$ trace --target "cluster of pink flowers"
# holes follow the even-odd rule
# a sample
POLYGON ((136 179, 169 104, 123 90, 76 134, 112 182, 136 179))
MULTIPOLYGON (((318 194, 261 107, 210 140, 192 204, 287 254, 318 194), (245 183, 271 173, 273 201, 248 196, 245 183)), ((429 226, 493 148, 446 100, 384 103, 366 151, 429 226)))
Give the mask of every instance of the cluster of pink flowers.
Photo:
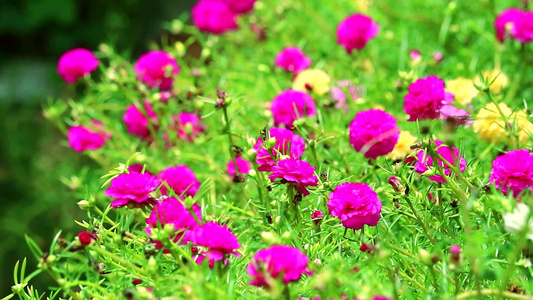
POLYGON ((305 141, 299 136, 287 129, 283 128, 270 128, 269 133, 270 138, 264 141, 259 137, 254 147, 257 152, 256 161, 259 166, 258 170, 267 172, 271 171, 277 160, 279 160, 280 156, 288 156, 291 158, 300 158, 305 149, 305 141), (266 144, 271 139, 275 139, 275 144, 270 147, 266 144))
POLYGON ((275 59, 275 65, 280 68, 284 69, 285 71, 290 72, 296 74, 306 69, 310 66, 312 62, 310 58, 305 55, 302 50, 296 47, 287 47, 280 51, 277 55, 275 59))
POLYGON ((367 110, 357 113, 350 125, 350 143, 355 150, 364 154, 364 157, 374 159, 380 156, 386 155, 392 151, 398 140, 400 132, 395 118, 391 115, 381 110, 367 110))
POLYGON ((98 67, 99 61, 92 52, 86 49, 80 48, 75 48, 64 53, 60 58, 58 62, 57 71, 64 81, 68 83, 72 83, 76 82, 80 78, 86 76, 92 72, 98 67))
POLYGON ((440 110, 443 105, 453 103, 453 94, 445 92, 445 85, 442 80, 435 76, 427 76, 429 77, 419 79, 410 85, 408 94, 404 98, 404 110, 409 116, 409 121, 412 121, 426 119, 436 119, 440 117, 440 110))
MULTIPOLYGON (((428 170, 430 166, 434 166, 435 161, 438 166, 442 167, 446 176, 450 176, 452 174, 452 170, 449 165, 456 165, 456 163, 459 159, 459 168, 462 173, 466 167, 466 160, 460 156, 458 148, 453 147, 445 146, 441 141, 437 140, 433 142, 436 152, 443 157, 445 161, 442 161, 439 157, 434 158, 422 150, 418 152, 417 157, 417 161, 415 165, 415 169, 417 173, 422 174, 428 170)), ((429 177, 429 179, 436 182, 445 183, 446 181, 443 176, 435 174, 429 177)))
POLYGON ((275 126, 283 125, 289 127, 293 126, 294 121, 305 116, 312 116, 316 114, 315 104, 313 98, 304 92, 293 90, 285 90, 275 97, 271 105, 271 109, 273 116, 275 126))
POLYGON ((173 84, 173 77, 179 75, 180 67, 172 56, 166 52, 155 50, 154 51, 150 51, 142 55, 134 65, 134 70, 139 80, 150 88, 157 88, 160 90, 167 90, 171 88, 173 84))
POLYGON ((528 43, 533 41, 533 12, 529 11, 524 11, 517 8, 510 8, 502 12, 495 20, 494 25, 496 32, 496 38, 503 43, 506 39, 513 38, 522 43, 528 43))
POLYGON ((277 179, 281 179, 281 183, 287 183, 295 188, 296 191, 305 196, 310 194, 306 187, 311 186, 318 186, 318 178, 314 174, 315 168, 311 166, 308 162, 298 159, 289 158, 280 161, 272 167, 272 173, 268 178, 273 182, 277 179))
POLYGON ((330 199, 327 204, 331 215, 338 218, 346 228, 357 230, 362 229, 365 225, 372 226, 376 226, 380 218, 382 203, 378 198, 376 193, 365 183, 344 183, 339 185, 335 188, 334 192, 329 195, 330 199))
POLYGON ((159 173, 158 178, 164 183, 160 190, 164 195, 168 195, 169 193, 166 186, 167 185, 173 190, 176 195, 181 196, 189 196, 194 197, 199 188, 201 184, 197 179, 194 173, 191 169, 184 165, 179 165, 175 167, 169 167, 159 173))
POLYGON ((110 185, 105 194, 109 197, 116 198, 111 204, 112 208, 116 208, 130 204, 135 205, 139 205, 147 203, 149 204, 153 204, 154 200, 150 198, 150 194, 156 190, 161 184, 160 180, 148 173, 143 173, 131 172, 133 173, 122 174, 112 180, 110 185))
POLYGON ((373 21, 370 17, 362 14, 353 14, 342 21, 337 28, 337 42, 345 48, 348 54, 351 54, 354 49, 361 50, 365 47, 369 40, 375 37, 378 33, 379 29, 379 25, 373 21))
POLYGON ((533 155, 527 150, 523 149, 521 150, 514 150, 498 157, 492 162, 493 167, 491 171, 490 180, 494 185, 506 195, 511 191, 514 197, 516 197, 525 189, 533 190, 533 155))
POLYGON ((228 31, 239 29, 236 21, 238 16, 252 10, 256 0, 199 0, 192 9, 192 22, 199 30, 215 34, 222 34, 228 31))

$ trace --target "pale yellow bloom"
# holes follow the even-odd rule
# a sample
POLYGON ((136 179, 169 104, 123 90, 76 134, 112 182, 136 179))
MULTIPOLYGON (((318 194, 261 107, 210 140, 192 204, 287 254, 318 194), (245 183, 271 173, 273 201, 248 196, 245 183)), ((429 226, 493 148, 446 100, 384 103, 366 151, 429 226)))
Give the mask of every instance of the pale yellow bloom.
POLYGON ((400 131, 400 133, 398 141, 391 153, 387 154, 385 157, 389 159, 396 160, 404 159, 407 155, 411 154, 413 151, 411 148, 412 145, 416 143, 417 138, 414 136, 408 131, 400 131))
POLYGON ((473 124, 473 128, 475 132, 479 133, 479 137, 490 142, 495 143, 510 139, 511 143, 516 146, 516 137, 518 134, 518 139, 522 145, 533 135, 533 125, 528 119, 528 117, 525 111, 520 111, 513 113, 509 107, 502 103, 498 104, 500 111, 494 103, 489 103, 483 108, 477 114, 473 124), (504 123, 506 118, 508 124, 504 123))
MULTIPOLYGON (((500 70, 499 69, 495 69, 493 70, 489 70, 482 72, 482 75, 484 79, 485 77, 487 83, 491 83, 494 79, 494 81, 490 86, 489 88, 490 92, 495 93, 493 94, 498 94, 502 91, 501 90, 507 87, 509 83, 508 77, 500 70)), ((482 81, 479 77, 479 75, 476 79, 476 83, 479 85, 482 81)))
POLYGON ((448 91, 454 95, 454 99, 460 103, 464 105, 469 104, 474 97, 478 95, 478 90, 475 88, 473 80, 465 78, 460 77, 453 80, 448 80, 446 83, 447 92, 448 91))
POLYGON ((513 121, 516 125, 514 129, 518 131, 518 134, 519 140, 521 144, 525 144, 531 136, 532 140, 533 138, 533 123, 529 121, 528 117, 526 112, 522 110, 517 112, 516 113, 511 120, 512 123, 513 121))
POLYGON ((322 95, 326 93, 330 90, 330 82, 331 80, 328 74, 321 70, 317 69, 308 69, 299 73, 294 80, 293 86, 293 90, 302 91, 307 91, 306 84, 317 94, 322 95))

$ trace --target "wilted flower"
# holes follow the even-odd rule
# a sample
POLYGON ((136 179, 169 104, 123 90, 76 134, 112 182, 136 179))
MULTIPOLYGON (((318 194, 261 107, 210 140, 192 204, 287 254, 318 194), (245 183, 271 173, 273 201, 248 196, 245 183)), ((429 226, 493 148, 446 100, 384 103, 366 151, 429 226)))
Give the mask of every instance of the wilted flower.
POLYGON ((64 53, 60 58, 58 62, 57 71, 64 81, 68 83, 72 83, 76 82, 79 78, 91 73, 98 67, 99 61, 92 52, 86 49, 80 48, 75 48, 64 53))
POLYGON ((270 128, 269 133, 269 137, 264 142, 260 136, 253 148, 257 151, 256 160, 259 166, 258 170, 268 172, 272 170, 272 166, 274 166, 276 161, 280 159, 281 156, 288 156, 296 159, 301 157, 305 149, 305 141, 299 136, 287 129, 283 128, 270 128), (275 140, 274 144, 270 146, 265 144, 271 140, 275 140))
POLYGON ((301 160, 297 159, 289 158, 280 161, 271 168, 273 173, 269 175, 269 179, 273 182, 278 178, 286 182, 294 187, 298 193, 305 195, 303 196, 309 195, 309 193, 305 187, 312 186, 318 186, 318 178, 314 174, 315 168, 311 166, 308 162, 301 160))
POLYGON ((527 225, 529 228, 526 236, 528 239, 533 240, 533 217, 529 218, 529 222, 527 222, 528 217, 530 212, 530 209, 528 205, 522 202, 518 202, 512 213, 504 213, 503 215, 504 223, 504 227, 507 232, 512 233, 520 233, 527 225))
POLYGON ((199 116, 193 113, 183 112, 172 118, 172 120, 176 124, 170 128, 173 129, 177 129, 177 134, 180 139, 186 140, 192 143, 196 137, 197 138, 199 133, 204 131, 205 129, 204 125, 203 125, 199 116))
POLYGON ((230 160, 227 165, 227 169, 226 169, 229 176, 233 179, 235 178, 236 172, 235 163, 236 162, 239 174, 248 174, 252 166, 250 162, 246 160, 241 157, 236 157, 234 162, 233 160, 230 160))
POLYGON ((337 28, 337 43, 342 45, 346 50, 348 54, 352 54, 353 49, 362 50, 368 42, 368 41, 376 36, 379 30, 379 25, 373 21, 370 17, 362 14, 353 14, 342 21, 337 28))
POLYGON ((284 284, 299 280, 303 274, 311 275, 313 272, 307 269, 308 261, 308 257, 298 249, 290 246, 280 245, 276 245, 269 248, 260 250, 255 255, 251 264, 250 263, 247 269, 248 274, 252 277, 250 284, 256 286, 270 287, 272 279, 282 278, 284 284))
POLYGON ((460 77, 455 79, 446 81, 446 87, 447 91, 453 94, 454 100, 462 104, 462 105, 466 105, 470 103, 474 97, 478 95, 479 92, 474 85, 474 81, 470 79, 460 77))
POLYGON ((215 34, 222 34, 228 31, 234 30, 238 28, 235 18, 235 14, 230 9, 226 2, 215 0, 199 0, 192 9, 192 22, 199 30, 215 34))
POLYGON ((322 95, 326 93, 331 89, 329 87, 331 79, 327 73, 322 70, 316 69, 306 69, 298 74, 294 80, 292 88, 297 91, 305 92, 308 91, 312 91, 318 95, 322 95))
POLYGON ((191 242, 200 246, 209 248, 206 252, 199 253, 200 257, 207 257, 209 260, 209 264, 211 268, 214 266, 214 262, 223 260, 228 254, 232 254, 236 256, 240 256, 235 250, 239 249, 241 246, 238 242, 237 237, 225 226, 213 222, 209 222, 193 229, 190 233, 191 242))
POLYGON ((312 98, 304 92, 293 90, 285 90, 275 97, 271 104, 271 108, 274 120, 274 124, 277 126, 281 125, 292 126, 294 121, 302 117, 315 115, 316 111, 315 104, 312 98))
POLYGON ((435 119, 440 117, 440 109, 443 105, 451 103, 453 100, 453 95, 444 91, 444 82, 436 76, 427 76, 429 77, 419 79, 410 85, 408 94, 404 98, 404 111, 410 116, 408 121, 412 121, 424 119, 435 119))
POLYGON ((391 115, 381 110, 366 110, 356 114, 350 125, 350 144, 357 151, 363 154, 367 158, 375 159, 380 156, 386 155, 392 151, 399 138, 399 130, 395 118, 391 115))
POLYGON ((69 128, 68 137, 70 147, 76 151, 81 152, 88 150, 95 150, 101 148, 105 144, 105 140, 110 136, 103 132, 95 132, 88 128, 83 126, 73 126, 69 128))
POLYGON ((280 51, 277 55, 275 59, 275 65, 280 68, 284 69, 285 71, 290 72, 297 74, 307 68, 312 64, 311 59, 304 54, 303 51, 296 47, 287 47, 280 51))
POLYGON ((154 203, 150 199, 150 193, 154 192, 161 184, 161 181, 154 176, 147 173, 142 174, 133 172, 133 173, 120 174, 112 180, 110 185, 105 192, 106 195, 115 199, 111 204, 114 209, 131 203, 135 205, 148 202, 149 203, 154 203))
POLYGON ((340 219, 344 227, 356 230, 362 229, 365 225, 372 226, 376 226, 380 218, 382 203, 378 198, 377 194, 365 183, 344 183, 339 185, 335 188, 334 192, 329 195, 330 199, 327 204, 330 214, 340 219))
POLYGON ((146 101, 145 104, 146 115, 142 112, 134 105, 129 105, 124 115, 123 116, 123 120, 129 133, 141 138, 145 138, 150 136, 149 123, 147 116, 153 121, 150 122, 154 123, 157 122, 157 115, 153 111, 149 102, 146 101))
POLYGON ((172 56, 166 52, 153 50, 142 55, 137 61, 133 67, 138 79, 150 88, 157 88, 161 90, 167 90, 171 88, 173 84, 173 77, 179 75, 180 68, 172 56))
POLYGON ((515 198, 525 189, 533 190, 533 155, 527 150, 523 149, 521 150, 514 150, 498 157, 492 162, 493 167, 491 171, 490 180, 494 185, 506 195, 511 190, 515 198))
POLYGON ((232 12, 237 15, 242 14, 244 14, 252 10, 253 10, 256 0, 223 0, 231 11, 232 12))
MULTIPOLYGON (((171 189, 179 196, 183 194, 193 197, 196 193, 200 187, 200 183, 191 169, 184 165, 179 165, 175 167, 169 167, 159 173, 158 177, 164 182, 166 182, 171 189)), ((163 184, 160 190, 164 195, 168 195, 167 188, 165 184, 163 184)))
POLYGON ((404 131, 400 131, 398 140, 392 151, 384 157, 389 159, 398 160, 403 159, 414 151, 410 147, 415 144, 417 139, 416 137, 412 135, 409 131, 404 131))
MULTIPOLYGON (((447 165, 449 164, 453 166, 458 164, 456 162, 459 158, 459 168, 462 173, 466 167, 466 160, 462 157, 460 157, 459 150, 455 147, 444 146, 441 141, 437 140, 433 142, 435 147, 435 151, 443 157, 446 162, 442 161, 441 159, 436 157, 434 158, 422 150, 418 152, 417 157, 418 160, 415 165, 415 169, 417 173, 422 174, 429 170, 429 166, 436 167, 433 160, 436 160, 437 164, 442 168, 445 175, 449 177, 452 173, 452 169, 447 165)), ((434 175, 427 177, 431 180, 437 182, 444 183, 447 181, 440 175, 434 175)))

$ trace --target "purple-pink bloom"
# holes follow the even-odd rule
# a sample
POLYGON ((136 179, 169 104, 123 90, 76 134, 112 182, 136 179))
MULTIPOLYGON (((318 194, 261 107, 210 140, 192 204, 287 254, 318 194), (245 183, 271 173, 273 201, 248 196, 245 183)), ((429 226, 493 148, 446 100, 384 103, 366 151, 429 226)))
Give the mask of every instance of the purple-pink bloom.
POLYGON ((516 30, 514 35, 516 39, 522 43, 528 43, 533 41, 533 11, 523 11, 519 18, 515 21, 516 30))
POLYGON ((252 10, 253 10, 256 0, 223 0, 226 4, 229 9, 236 15, 244 14, 252 10))
POLYGON ((268 136, 266 142, 259 138, 253 148, 257 151, 256 161, 259 165, 258 170, 267 172, 271 171, 277 160, 279 160, 281 155, 288 156, 291 158, 300 158, 305 149, 305 141, 299 136, 287 129, 283 128, 274 128, 269 129, 269 135, 270 139, 275 138, 276 142, 269 151, 267 149, 265 144, 268 140, 268 136))
POLYGON ((224 260, 228 254, 232 254, 238 257, 241 256, 235 251, 241 247, 236 236, 225 226, 212 222, 208 222, 196 228, 190 232, 190 236, 191 242, 200 246, 208 248, 206 252, 199 254, 208 258, 210 267, 213 268, 214 262, 224 260))
POLYGON ((376 226, 380 218, 382 203, 378 198, 377 194, 365 183, 344 183, 337 186, 333 192, 329 194, 328 208, 331 215, 338 218, 342 223, 344 227, 356 230, 362 229, 365 225, 372 226, 376 226))
POLYGON ((148 203, 151 204, 153 203, 150 198, 150 193, 154 192, 161 185, 161 181, 148 173, 143 174, 134 172, 119 175, 111 181, 110 185, 105 192, 107 196, 116 199, 110 204, 114 209, 130 204, 136 205, 148 203))
POLYGON ((362 50, 370 39, 374 38, 378 33, 379 29, 379 25, 373 21, 370 17, 362 14, 353 14, 342 21, 337 28, 337 43, 342 45, 346 50, 348 54, 352 53, 353 49, 362 50))
POLYGON ((443 61, 444 57, 443 53, 439 51, 435 51, 433 54, 433 60, 437 63, 439 63, 443 61))
POLYGON ((280 51, 277 55, 275 59, 275 65, 280 68, 284 69, 285 71, 290 72, 297 74, 310 66, 312 62, 310 58, 305 55, 302 50, 297 47, 287 47, 280 51))
POLYGON ((172 117, 172 121, 176 123, 171 129, 177 130, 178 138, 192 142, 197 138, 199 133, 204 131, 205 129, 204 125, 203 125, 199 116, 193 113, 186 112, 182 112, 175 117, 172 117))
POLYGON ((322 211, 318 210, 317 210, 312 213, 311 218, 314 224, 317 225, 318 225, 323 218, 324 217, 324 213, 322 211))
POLYGON ((533 155, 527 149, 522 149, 520 150, 514 150, 498 157, 492 162, 493 167, 491 171, 490 179, 490 183, 494 184, 496 188, 502 191, 506 195, 512 191, 513 197, 517 197, 522 191, 528 189, 533 191, 533 155))
MULTIPOLYGON (((169 167, 159 173, 158 177, 170 187, 174 191, 176 195, 181 196, 181 195, 194 197, 200 186, 200 183, 197 179, 194 173, 191 169, 184 165, 179 165, 175 167, 169 167)), ((168 195, 169 193, 165 184, 163 184, 160 190, 164 195, 168 195)))
MULTIPOLYGON (((459 158, 459 168, 462 173, 466 167, 466 160, 460 156, 459 150, 455 147, 445 146, 440 140, 436 140, 432 143, 434 143, 435 147, 435 151, 439 154, 444 158, 446 162, 444 162, 439 158, 434 158, 429 155, 423 150, 419 151, 417 155, 417 161, 415 165, 415 171, 420 174, 425 172, 430 168, 427 166, 434 166, 434 159, 436 159, 438 165, 442 168, 445 175, 449 177, 452 173, 452 169, 447 164, 456 165, 456 162, 459 158)), ((437 182, 444 183, 447 181, 440 175, 433 175, 427 178, 431 180, 437 182)))
POLYGON ((382 110, 373 110, 375 109, 358 112, 350 124, 350 144, 357 151, 362 153, 367 158, 376 159, 377 157, 385 155, 391 152, 398 141, 400 131, 397 125, 396 119, 391 115, 382 110))
POLYGON ((510 37, 516 37, 518 26, 516 26, 516 22, 522 17, 523 11, 517 8, 511 8, 505 10, 495 19, 494 26, 496 33, 496 38, 501 42, 503 42, 510 37))
POLYGON ((138 79, 150 88, 157 88, 160 90, 167 90, 172 88, 173 82, 173 77, 178 75, 180 71, 180 68, 173 57, 168 53, 163 51, 153 50, 142 55, 134 65, 134 70, 138 79))
POLYGON ((311 186, 318 186, 318 178, 314 174, 315 168, 305 161, 298 159, 289 158, 280 161, 272 167, 272 173, 268 178, 273 182, 277 179, 281 179, 281 183, 287 183, 293 186, 297 192, 305 196, 310 195, 306 187, 311 186))
POLYGON ((250 162, 246 160, 241 157, 236 157, 234 162, 233 160, 230 160, 227 165, 227 172, 229 176, 230 174, 230 178, 234 179, 236 172, 235 163, 236 162, 238 170, 240 174, 248 174, 252 166, 250 162))
POLYGON ((192 22, 199 30, 215 34, 222 34, 228 31, 237 29, 238 26, 235 20, 235 14, 233 13, 225 2, 216 0, 199 0, 192 9, 192 22))
POLYGON ((454 124, 459 125, 470 125, 474 122, 470 119, 469 121, 470 115, 465 109, 460 109, 452 105, 445 104, 440 108, 441 118, 441 119, 445 119, 453 121, 454 124))
POLYGON ((312 116, 316 114, 315 104, 313 98, 305 92, 293 90, 285 90, 275 97, 271 105, 271 109, 273 116, 275 126, 283 125, 286 126, 291 127, 294 121, 305 116, 312 116))
POLYGON ((150 136, 149 123, 147 116, 150 118, 152 123, 157 123, 157 116, 151 108, 150 102, 146 101, 145 104, 145 108, 147 115, 142 112, 134 105, 128 105, 125 113, 123 116, 123 120, 129 133, 142 138, 146 138, 150 136))
POLYGON ((414 49, 410 51, 409 54, 411 61, 415 62, 419 62, 422 58, 421 56, 421 52, 419 50, 415 49, 414 49))
POLYGON ((79 78, 91 73, 98 67, 99 61, 92 52, 86 49, 82 48, 76 48, 68 51, 63 54, 60 58, 58 62, 57 71, 64 81, 68 83, 72 83, 76 82, 79 78))
MULTIPOLYGON (((181 244, 186 244, 191 239, 189 230, 200 225, 202 221, 201 216, 201 208, 197 204, 193 204, 192 208, 195 218, 191 213, 183 204, 181 201, 173 197, 170 197, 163 200, 153 207, 150 217, 145 220, 148 226, 145 231, 150 234, 152 228, 163 228, 165 224, 173 224, 174 228, 177 233, 172 239, 175 243, 181 240, 181 244)), ((159 249, 163 247, 161 243, 157 241, 156 248, 159 249)))
POLYGON ((101 148, 105 144, 105 140, 111 136, 103 132, 95 132, 88 128, 83 126, 73 126, 69 128, 68 136, 69 146, 76 151, 81 152, 88 150, 95 150, 101 148))
POLYGON ((252 261, 247 268, 247 272, 252 278, 250 284, 255 286, 270 287, 269 283, 271 279, 275 279, 282 278, 284 284, 299 280, 303 274, 312 275, 312 271, 307 269, 308 261, 308 257, 298 249, 290 246, 282 245, 276 245, 269 248, 260 250, 256 253, 252 261))
POLYGON ((436 76, 427 76, 429 77, 419 79, 410 85, 408 94, 404 96, 404 111, 410 116, 408 121, 414 121, 424 119, 435 119, 440 117, 440 110, 443 105, 453 103, 453 94, 445 92, 445 86, 444 82, 436 76))

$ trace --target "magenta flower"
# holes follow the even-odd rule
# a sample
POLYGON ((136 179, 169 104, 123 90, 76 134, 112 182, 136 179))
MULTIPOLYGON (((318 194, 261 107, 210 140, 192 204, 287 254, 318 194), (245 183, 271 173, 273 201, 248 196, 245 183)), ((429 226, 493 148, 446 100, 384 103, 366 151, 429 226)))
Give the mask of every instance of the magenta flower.
POLYGON ((528 43, 533 41, 533 11, 524 11, 516 21, 515 24, 516 27, 515 38, 522 43, 528 43))
POLYGON ((138 79, 150 88, 157 88, 161 90, 167 90, 172 88, 173 82, 173 77, 178 75, 181 69, 172 56, 166 52, 152 50, 142 55, 134 65, 134 70, 138 79))
POLYGON ((419 79, 410 85, 408 94, 404 98, 404 110, 410 117, 408 121, 412 121, 424 119, 435 119, 440 117, 440 110, 443 105, 453 103, 453 94, 445 92, 445 85, 442 80, 435 76, 427 76, 429 77, 419 79))
MULTIPOLYGON (((466 160, 460 156, 458 148, 445 146, 441 141, 437 140, 433 142, 436 148, 436 152, 442 156, 450 165, 456 165, 456 162, 460 157, 459 168, 462 173, 466 167, 466 160)), ((418 160, 415 165, 415 171, 420 174, 426 172, 429 168, 428 166, 434 166, 434 158, 429 155, 425 153, 426 152, 422 150, 418 152, 417 157, 418 160)), ((443 169, 445 176, 450 176, 452 173, 452 171, 447 164, 440 159, 436 157, 437 164, 443 169)), ((436 182, 444 183, 447 181, 440 175, 433 175, 429 177, 429 179, 436 182)))
POLYGON ((415 63, 420 62, 422 58, 420 50, 414 49, 410 51, 409 54, 411 61, 415 63))
POLYGON ((86 49, 80 48, 75 48, 64 53, 60 58, 58 62, 57 71, 64 81, 68 83, 74 83, 80 78, 92 72, 98 67, 99 61, 92 52, 86 49))
POLYGON ((88 128, 83 126, 73 126, 69 128, 68 137, 69 144, 71 148, 78 152, 82 152, 88 150, 95 150, 101 148, 105 143, 106 138, 107 139, 111 137, 103 132, 95 132, 88 128))
POLYGON ((205 129, 204 125, 202 124, 199 116, 193 113, 183 112, 172 118, 172 121, 175 122, 175 127, 170 128, 177 130, 177 134, 180 139, 185 140, 192 142, 197 138, 199 133, 204 131, 205 129))
POLYGON ((339 185, 335 188, 334 192, 329 194, 328 208, 331 215, 338 218, 342 223, 344 227, 356 230, 362 229, 365 225, 372 226, 376 226, 380 218, 382 203, 378 198, 377 194, 365 183, 344 183, 339 185))
POLYGON ((460 109, 455 107, 455 106, 446 104, 448 105, 443 105, 440 109, 441 115, 441 119, 451 120, 454 124, 459 125, 470 125, 474 122, 470 119, 469 121, 470 115, 465 109, 460 109))
POLYGON ((264 141, 259 137, 254 147, 257 152, 256 161, 259 165, 258 170, 267 172, 271 171, 276 161, 280 159, 280 156, 288 156, 296 159, 301 157, 305 149, 305 143, 303 139, 289 130, 284 128, 274 128, 269 129, 269 135, 270 139, 275 138, 276 141, 270 150, 266 150, 267 146, 264 144, 269 141, 264 141))
POLYGON ((214 262, 223 260, 227 255, 232 254, 238 257, 241 256, 235 251, 241 247, 236 236, 225 226, 212 222, 208 222, 192 230, 190 234, 191 242, 200 246, 208 248, 206 252, 200 254, 200 256, 206 256, 209 260, 210 267, 213 268, 214 262))
POLYGON ((318 178, 314 174, 315 168, 311 166, 308 162, 301 160, 297 159, 289 158, 280 161, 272 167, 272 173, 268 178, 273 182, 279 178, 282 183, 287 183, 291 185, 295 188, 297 192, 305 196, 310 195, 306 187, 311 186, 318 186, 318 178))
POLYGON ((275 65, 280 68, 284 69, 285 71, 290 72, 297 74, 310 66, 312 62, 311 59, 304 54, 303 51, 296 47, 287 47, 280 51, 277 55, 275 59, 275 65))
POLYGON ((230 11, 234 13, 236 15, 244 14, 252 10, 253 10, 256 0, 223 0, 226 4, 230 11))
POLYGON ((124 115, 123 116, 123 120, 129 133, 141 138, 145 138, 150 137, 149 122, 147 115, 151 120, 152 124, 157 122, 157 115, 153 111, 149 102, 146 100, 145 105, 147 116, 141 111, 134 105, 129 105, 124 115))
POLYGON ((317 210, 312 213, 311 218, 314 224, 317 225, 318 225, 323 218, 324 217, 324 213, 322 211, 318 210, 317 210))
POLYGON ((311 96, 304 92, 292 90, 285 90, 275 97, 271 105, 271 109, 273 116, 275 126, 283 125, 291 127, 294 121, 305 116, 311 116, 316 114, 315 103, 311 96))
MULTIPOLYGON (((252 166, 250 162, 246 160, 241 157, 236 157, 235 161, 236 161, 237 167, 240 174, 248 174, 252 166)), ((234 178, 236 174, 235 162, 233 160, 230 160, 227 165, 227 172, 231 179, 235 179, 234 178)))
POLYGON ((226 3, 222 1, 214 0, 200 0, 192 9, 192 22, 199 30, 215 34, 222 34, 228 31, 234 30, 238 28, 238 26, 235 20, 235 16, 226 3))
POLYGON ((362 50, 370 39, 374 38, 378 33, 379 29, 379 25, 373 21, 370 17, 362 14, 353 14, 342 21, 337 28, 337 43, 342 45, 346 50, 348 54, 352 53, 353 49, 362 50))
MULTIPOLYGON (((194 197, 200 186, 200 182, 197 180, 195 175, 191 169, 184 165, 179 165, 175 167, 169 167, 159 173, 158 177, 164 182, 166 182, 170 188, 174 191, 176 195, 181 196, 181 195, 194 197)), ((168 195, 167 187, 163 185, 160 190, 164 195, 168 195)))
MULTIPOLYGON (((175 243, 181 240, 181 244, 185 245, 191 238, 190 232, 189 230, 200 225, 202 221, 201 216, 201 208, 197 204, 193 204, 192 208, 195 218, 191 213, 183 204, 181 201, 173 197, 165 199, 154 206, 149 218, 145 220, 148 226, 145 231, 151 235, 151 228, 156 228, 160 227, 163 228, 165 224, 173 224, 177 234, 172 239, 175 243)), ((161 243, 157 241, 156 248, 159 249, 163 247, 161 243)))
POLYGON ((312 275, 312 271, 307 269, 308 261, 308 257, 298 249, 293 247, 282 245, 276 245, 269 248, 260 250, 255 255, 251 264, 250 263, 247 269, 248 274, 252 277, 250 284, 256 286, 270 287, 270 283, 272 279, 282 279, 284 284, 299 280, 303 274, 312 275))
POLYGON ((154 202, 150 198, 150 193, 154 192, 161 185, 161 181, 154 176, 147 173, 142 174, 133 172, 131 173, 122 174, 112 180, 110 185, 104 193, 109 197, 117 199, 112 201, 111 205, 114 209, 130 204, 137 205, 146 203, 151 204, 154 202))
POLYGON ((366 110, 356 114, 350 125, 350 143, 355 150, 362 153, 367 158, 375 159, 380 156, 386 155, 392 151, 398 141, 400 131, 397 125, 396 119, 391 115, 381 110, 366 110))
POLYGON ((498 157, 492 162, 493 167, 491 171, 490 179, 490 183, 494 184, 496 188, 502 191, 506 196, 510 190, 515 198, 523 191, 527 189, 533 190, 533 155, 527 149, 522 149, 520 150, 514 150, 498 157))
POLYGON ((505 10, 499 15, 497 17, 494 23, 494 27, 496 31, 496 38, 501 42, 503 42, 510 37, 516 37, 518 29, 516 23, 522 16, 524 12, 522 10, 515 8, 512 8, 505 10))

